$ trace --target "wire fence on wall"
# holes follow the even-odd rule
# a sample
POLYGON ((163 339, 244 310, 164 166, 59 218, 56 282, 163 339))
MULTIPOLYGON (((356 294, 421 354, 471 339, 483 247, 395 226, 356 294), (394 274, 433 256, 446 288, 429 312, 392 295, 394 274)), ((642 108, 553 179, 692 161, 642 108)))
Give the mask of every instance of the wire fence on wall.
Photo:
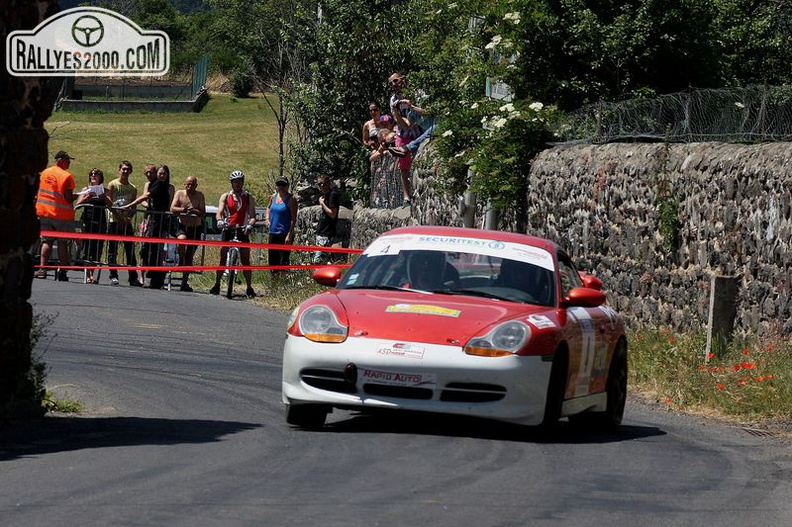
POLYGON ((583 142, 598 143, 637 140, 680 142, 701 142, 708 141, 735 142, 792 141, 792 87, 751 86, 743 88, 721 89, 702 89, 665 95, 651 99, 636 99, 614 103, 602 102, 589 105, 569 114, 555 130, 559 143, 583 142))

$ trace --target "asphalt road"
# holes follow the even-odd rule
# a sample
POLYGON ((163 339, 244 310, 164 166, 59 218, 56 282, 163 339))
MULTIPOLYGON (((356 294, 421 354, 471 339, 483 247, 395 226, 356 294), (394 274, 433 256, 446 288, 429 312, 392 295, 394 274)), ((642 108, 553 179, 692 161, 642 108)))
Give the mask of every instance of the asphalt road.
POLYGON ((620 435, 595 434, 563 424, 553 433, 475 420, 404 414, 366 416, 336 411, 323 431, 305 431, 285 425, 280 397, 280 363, 286 315, 262 309, 249 302, 197 294, 48 281, 34 282, 35 311, 55 315, 44 342, 49 384, 60 395, 82 400, 87 410, 79 416, 48 416, 40 422, 0 429, 0 523, 4 526, 100 525, 173 526, 301 525, 388 526, 415 525, 484 526, 562 525, 595 526, 788 525, 792 514, 792 448, 779 438, 750 433, 739 427, 663 412, 631 402, 620 435))

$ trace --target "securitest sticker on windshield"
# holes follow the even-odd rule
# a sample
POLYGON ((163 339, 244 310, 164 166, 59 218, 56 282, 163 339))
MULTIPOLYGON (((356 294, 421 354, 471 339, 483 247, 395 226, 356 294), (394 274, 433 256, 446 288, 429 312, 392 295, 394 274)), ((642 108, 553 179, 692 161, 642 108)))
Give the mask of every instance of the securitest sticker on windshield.
POLYGON ((550 270, 554 269, 552 254, 544 249, 517 243, 496 240, 464 237, 414 234, 416 235, 402 235, 384 236, 377 239, 365 250, 364 254, 369 257, 392 255, 398 254, 402 251, 422 250, 427 251, 441 251, 455 253, 471 254, 522 261, 550 270))
POLYGON ((445 308, 439 306, 419 304, 394 304, 386 307, 386 313, 405 313, 427 315, 434 315, 458 318, 462 312, 460 310, 445 308))

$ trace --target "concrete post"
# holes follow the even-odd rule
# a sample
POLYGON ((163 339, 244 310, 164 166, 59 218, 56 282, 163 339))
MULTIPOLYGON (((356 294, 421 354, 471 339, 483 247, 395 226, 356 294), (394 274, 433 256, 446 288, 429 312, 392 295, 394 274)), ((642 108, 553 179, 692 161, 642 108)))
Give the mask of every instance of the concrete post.
POLYGON ((720 276, 713 276, 711 280, 709 315, 707 330, 707 344, 705 354, 705 361, 710 353, 721 354, 726 351, 726 346, 731 339, 733 333, 737 310, 740 277, 720 276))

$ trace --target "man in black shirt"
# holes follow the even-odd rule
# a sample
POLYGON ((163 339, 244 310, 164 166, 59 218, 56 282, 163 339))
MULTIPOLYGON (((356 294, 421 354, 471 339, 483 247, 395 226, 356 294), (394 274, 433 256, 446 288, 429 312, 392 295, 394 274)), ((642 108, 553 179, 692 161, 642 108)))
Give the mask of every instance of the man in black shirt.
MULTIPOLYGON (((316 246, 327 247, 331 246, 336 234, 336 227, 340 205, 338 194, 331 186, 329 177, 325 175, 320 175, 317 179, 317 185, 321 193, 319 200, 319 204, 322 210, 316 228, 316 246)), ((316 251, 314 257, 314 264, 318 263, 323 257, 327 257, 327 253, 316 251)))

